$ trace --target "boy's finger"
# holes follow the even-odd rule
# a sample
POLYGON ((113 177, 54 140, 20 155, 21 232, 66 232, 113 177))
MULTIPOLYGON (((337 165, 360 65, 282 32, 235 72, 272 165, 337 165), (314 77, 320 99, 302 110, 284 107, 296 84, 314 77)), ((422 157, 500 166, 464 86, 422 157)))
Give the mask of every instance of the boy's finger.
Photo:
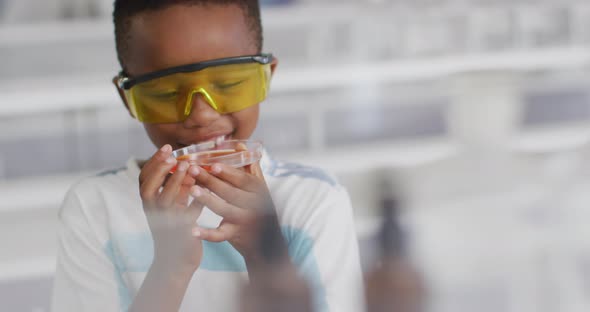
MULTIPOLYGON (((244 169, 249 173, 260 178, 264 179, 263 176, 262 171, 259 164, 259 161, 249 165, 245 166, 244 169)), ((238 143, 236 147, 236 151, 248 151, 247 147, 244 143, 240 142, 241 143, 238 143)))
POLYGON ((200 239, 205 240, 211 242, 223 242, 231 239, 235 234, 237 230, 237 226, 235 224, 227 223, 222 223, 218 228, 214 229, 209 229, 198 227, 194 228, 192 232, 193 236, 197 237, 200 239))
POLYGON ((248 151, 248 149, 246 145, 247 144, 245 144, 241 142, 237 143, 235 150, 238 151, 248 151))
POLYGON ((252 164, 247 166, 247 172, 263 180, 264 181, 263 171, 262 170, 259 162, 256 162, 252 164))
POLYGON ((244 198, 244 196, 248 196, 247 192, 241 189, 239 189, 209 173, 205 170, 200 168, 199 173, 195 176, 196 184, 208 189, 224 200, 231 203, 238 204, 237 202, 240 198, 244 198))
POLYGON ((211 167, 211 174, 228 183, 238 188, 247 192, 256 192, 258 188, 259 181, 254 180, 252 175, 247 173, 247 172, 233 167, 217 163, 211 167))
MULTIPOLYGON (((187 174, 182 182, 183 187, 184 186, 188 186, 189 188, 195 184, 196 180, 189 174, 187 174)), ((189 169, 190 171, 190 168, 189 169)))
POLYGON ((152 157, 143 164, 139 177, 140 186, 145 179, 148 173, 152 172, 152 167, 157 164, 166 161, 170 156, 172 152, 172 148, 170 145, 166 144, 152 155, 152 157))
POLYGON ((195 180, 188 174, 186 174, 181 184, 181 187, 179 193, 177 197, 177 203, 181 204, 185 207, 186 207, 191 203, 189 202, 190 196, 190 189, 194 184, 195 186, 195 180))
POLYGON ((220 216, 230 221, 242 219, 246 217, 245 211, 229 203, 198 186, 194 185, 191 190, 191 194, 194 198, 194 201, 196 201, 207 207, 220 216))
POLYGON ((159 196, 157 201, 161 208, 167 208, 172 206, 176 202, 180 192, 182 183, 185 177, 190 166, 188 162, 180 162, 175 172, 168 180, 162 191, 159 196))
POLYGON ((142 200, 153 201, 158 198, 159 191, 163 184, 170 170, 174 167, 177 162, 175 158, 169 157, 163 162, 153 167, 151 171, 144 173, 143 181, 140 181, 140 193, 142 200))
POLYGON ((194 224, 202 213, 204 206, 203 204, 195 200, 193 200, 191 204, 187 207, 185 211, 186 211, 187 218, 191 224, 194 224))
MULTIPOLYGON (((252 164, 245 167, 246 171, 247 172, 251 174, 264 180, 263 173, 258 161, 252 164)), ((236 151, 248 151, 248 150, 247 146, 243 143, 239 142, 236 147, 236 151)))

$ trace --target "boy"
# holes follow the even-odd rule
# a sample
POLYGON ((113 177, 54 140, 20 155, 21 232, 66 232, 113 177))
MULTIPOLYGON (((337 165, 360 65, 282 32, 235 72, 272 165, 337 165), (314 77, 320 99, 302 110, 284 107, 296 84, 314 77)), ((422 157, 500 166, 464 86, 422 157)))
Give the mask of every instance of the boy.
POLYGON ((264 270, 256 238, 258 223, 269 210, 276 214, 276 235, 283 235, 286 248, 294 264, 311 285, 316 311, 362 311, 362 280, 349 198, 345 190, 320 171, 272 160, 265 154, 259 163, 244 171, 216 164, 209 172, 170 157, 172 150, 196 143, 221 139, 248 139, 256 127, 260 103, 265 96, 278 60, 262 52, 262 33, 258 0, 154 0, 132 1, 116 0, 114 7, 115 34, 119 59, 123 70, 114 80, 126 107, 134 118, 142 122, 149 137, 159 150, 145 163, 130 159, 125 169, 86 179, 74 186, 67 195, 60 213, 59 252, 53 302, 53 311, 239 311, 239 293, 243 284, 264 270), (212 219, 211 210, 224 219, 209 228, 203 224, 212 219), (175 174, 168 175, 176 165, 175 174))

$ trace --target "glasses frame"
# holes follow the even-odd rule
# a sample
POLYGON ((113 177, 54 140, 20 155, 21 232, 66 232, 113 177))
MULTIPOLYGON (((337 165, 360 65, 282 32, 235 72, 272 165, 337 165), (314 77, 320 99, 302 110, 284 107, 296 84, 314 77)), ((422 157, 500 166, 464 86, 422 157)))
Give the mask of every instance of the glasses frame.
POLYGON ((124 90, 129 90, 134 86, 141 83, 178 73, 189 73, 199 71, 207 68, 216 66, 249 63, 256 62, 264 65, 272 62, 273 58, 272 54, 268 53, 262 53, 262 54, 225 58, 210 60, 202 62, 178 66, 157 71, 138 76, 139 77, 131 78, 127 77, 123 72, 120 73, 117 83, 120 88, 124 90))

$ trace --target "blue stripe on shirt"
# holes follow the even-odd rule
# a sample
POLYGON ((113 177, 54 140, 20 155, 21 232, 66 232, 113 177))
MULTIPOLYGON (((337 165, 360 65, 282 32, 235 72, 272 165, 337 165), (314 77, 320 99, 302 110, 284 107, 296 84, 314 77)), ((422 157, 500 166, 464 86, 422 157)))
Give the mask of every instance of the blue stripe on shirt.
MULTIPOLYGON (((108 242, 105 247, 105 251, 116 268, 117 274, 116 278, 118 285, 122 308, 123 312, 130 306, 131 298, 129 291, 122 278, 122 273, 134 272, 147 273, 153 260, 153 241, 149 232, 140 234, 126 234, 116 235, 114 239, 108 242), (124 253, 118 250, 124 250, 124 253)), ((313 252, 313 239, 301 230, 290 227, 282 227, 282 232, 289 246, 289 253, 293 261, 309 284, 314 294, 315 311, 327 311, 327 303, 325 289, 321 281, 319 267, 313 252)), ((214 243, 203 241, 203 257, 199 269, 223 272, 247 272, 243 257, 228 242, 214 243)))
POLYGON ((301 164, 283 162, 274 160, 270 160, 268 166, 265 167, 264 173, 272 177, 284 177, 297 176, 302 178, 306 178, 318 180, 327 183, 332 186, 337 186, 338 182, 331 176, 321 169, 307 166, 299 165, 301 164))

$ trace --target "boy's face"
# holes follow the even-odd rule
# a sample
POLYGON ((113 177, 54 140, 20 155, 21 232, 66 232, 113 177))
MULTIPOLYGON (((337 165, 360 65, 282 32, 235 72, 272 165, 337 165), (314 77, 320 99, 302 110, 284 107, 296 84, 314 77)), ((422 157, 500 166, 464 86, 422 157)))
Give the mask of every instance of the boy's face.
MULTIPOLYGON (((258 54, 257 48, 243 12, 238 6, 192 6, 176 5, 166 9, 153 12, 143 13, 132 18, 130 32, 129 47, 125 62, 127 72, 132 77, 171 67, 222 58, 258 54)), ((153 143, 158 147, 169 144, 176 149, 192 144, 215 139, 221 136, 234 139, 248 139, 256 128, 259 114, 259 105, 255 105, 238 112, 227 114, 221 114, 216 111, 200 96, 194 96, 192 106, 192 112, 184 122, 154 124, 144 123, 144 127, 153 143)), ((273 63, 273 70, 277 63, 273 63)))

